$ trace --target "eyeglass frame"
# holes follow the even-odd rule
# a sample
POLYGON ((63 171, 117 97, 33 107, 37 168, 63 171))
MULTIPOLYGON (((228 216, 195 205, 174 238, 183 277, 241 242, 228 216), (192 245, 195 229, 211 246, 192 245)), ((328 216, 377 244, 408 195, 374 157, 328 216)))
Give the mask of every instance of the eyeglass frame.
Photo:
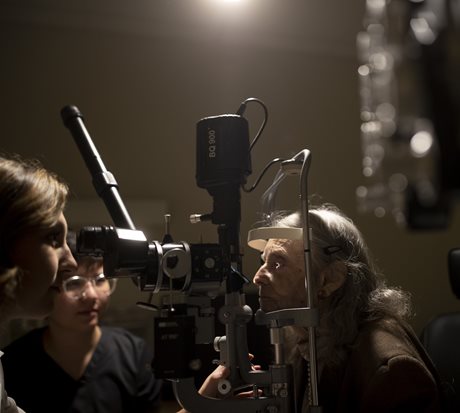
POLYGON ((70 298, 76 300, 86 297, 87 286, 90 282, 95 290, 98 294, 98 289, 96 285, 96 282, 103 278, 106 281, 110 284, 110 280, 112 283, 111 288, 109 288, 109 292, 105 294, 107 297, 113 294, 116 288, 117 284, 117 279, 112 278, 112 279, 105 277, 104 273, 100 273, 95 277, 86 277, 78 275, 72 276, 61 282, 61 287, 63 292, 70 298), (86 281, 84 285, 80 294, 71 297, 71 291, 68 291, 66 286, 70 281, 74 281, 78 279, 82 279, 86 281))

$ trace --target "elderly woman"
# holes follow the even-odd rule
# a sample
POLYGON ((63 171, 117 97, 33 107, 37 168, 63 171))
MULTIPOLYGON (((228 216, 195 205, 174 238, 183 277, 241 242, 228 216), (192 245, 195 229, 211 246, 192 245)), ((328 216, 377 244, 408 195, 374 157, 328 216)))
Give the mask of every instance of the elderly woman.
MULTIPOLYGON (((324 413, 339 412, 367 413, 390 412, 437 412, 441 409, 438 377, 434 366, 411 328, 406 321, 410 311, 410 299, 408 294, 399 289, 387 287, 383 278, 376 272, 361 234, 352 221, 330 204, 309 210, 309 222, 312 232, 311 244, 313 296, 320 313, 320 323, 316 330, 319 379, 318 391, 320 404, 324 413)), ((260 308, 266 312, 289 308, 306 306, 305 273, 303 243, 301 239, 269 239, 262 247, 262 258, 264 262, 255 275, 253 281, 259 288, 260 308)), ((305 328, 297 326, 285 327, 289 344, 289 359, 294 367, 297 403, 297 411, 308 412, 310 390, 308 384, 308 333, 305 328)), ((218 379, 228 376, 226 368, 219 366, 208 378, 200 391, 204 396, 215 396, 218 379)), ((270 222, 268 226, 302 228, 301 216, 298 212, 270 222)))

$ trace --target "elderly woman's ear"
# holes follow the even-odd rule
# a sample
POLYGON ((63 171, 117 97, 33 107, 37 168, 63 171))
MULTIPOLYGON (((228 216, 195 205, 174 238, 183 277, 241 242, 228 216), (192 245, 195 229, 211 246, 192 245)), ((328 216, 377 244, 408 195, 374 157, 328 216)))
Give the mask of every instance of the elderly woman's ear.
POLYGON ((340 288, 345 282, 347 275, 348 270, 346 264, 341 261, 335 261, 327 266, 321 273, 319 277, 318 292, 318 297, 320 300, 328 297, 334 292, 340 288))

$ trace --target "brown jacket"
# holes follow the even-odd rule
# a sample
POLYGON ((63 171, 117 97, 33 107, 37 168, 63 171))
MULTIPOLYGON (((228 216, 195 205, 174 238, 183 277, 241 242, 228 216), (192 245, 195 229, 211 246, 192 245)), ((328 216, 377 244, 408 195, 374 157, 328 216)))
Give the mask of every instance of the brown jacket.
MULTIPOLYGON (((383 412, 420 413, 441 412, 438 375, 431 361, 413 331, 407 324, 392 320, 381 320, 368 323, 362 327, 344 363, 336 368, 325 367, 321 373, 318 388, 320 404, 323 408, 323 413, 379 413, 383 412)), ((300 376, 306 376, 306 364, 299 360, 299 366, 295 367, 296 383, 305 389, 306 380, 300 376)), ((297 394, 303 395, 304 391, 297 386, 297 394)), ((302 402, 297 397, 298 403, 302 402)))

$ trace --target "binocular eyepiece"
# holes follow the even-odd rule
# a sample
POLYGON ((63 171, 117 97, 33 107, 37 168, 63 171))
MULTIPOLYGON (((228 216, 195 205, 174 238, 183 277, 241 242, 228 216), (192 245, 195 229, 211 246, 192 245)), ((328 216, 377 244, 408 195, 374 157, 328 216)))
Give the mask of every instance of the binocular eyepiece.
POLYGON ((231 271, 231 263, 226 257, 220 244, 189 244, 185 242, 179 242, 161 243, 157 241, 148 242, 142 231, 104 226, 88 226, 82 228, 78 236, 77 243, 78 252, 82 254, 103 256, 104 262, 104 273, 109 278, 131 277, 141 291, 156 292, 170 290, 179 292, 194 293, 205 293, 210 296, 217 295, 222 281, 231 271))

